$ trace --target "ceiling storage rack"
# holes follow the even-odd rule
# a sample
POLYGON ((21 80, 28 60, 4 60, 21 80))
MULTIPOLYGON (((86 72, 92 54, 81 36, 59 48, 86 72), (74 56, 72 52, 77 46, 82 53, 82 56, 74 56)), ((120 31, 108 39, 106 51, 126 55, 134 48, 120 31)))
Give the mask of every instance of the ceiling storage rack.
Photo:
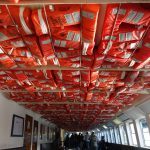
POLYGON ((0 92, 4 94, 10 99, 29 109, 41 114, 45 118, 51 121, 62 128, 69 130, 88 130, 93 128, 102 123, 108 122, 111 119, 120 111, 126 107, 130 106, 144 97, 150 94, 150 5, 148 1, 138 0, 119 0, 121 1, 109 0, 98 1, 96 0, 77 0, 73 5, 71 0, 63 0, 63 4, 61 0, 0 0, 0 92))

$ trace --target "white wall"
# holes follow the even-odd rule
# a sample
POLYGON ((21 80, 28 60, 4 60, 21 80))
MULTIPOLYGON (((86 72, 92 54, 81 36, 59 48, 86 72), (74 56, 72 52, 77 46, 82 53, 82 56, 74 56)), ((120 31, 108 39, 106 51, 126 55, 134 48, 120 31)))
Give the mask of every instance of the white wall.
MULTIPOLYGON (((1 94, 0 95, 0 149, 12 148, 21 147, 23 146, 23 137, 11 137, 11 130, 12 120, 13 114, 15 114, 22 117, 25 117, 26 113, 27 114, 33 117, 33 120, 37 120, 39 123, 39 127, 41 123, 48 126, 49 124, 49 122, 40 118, 40 115, 28 110, 23 107, 12 101, 7 99, 6 97, 1 94)), ((40 146, 40 143, 46 143, 50 141, 42 140, 43 141, 38 140, 38 150, 40 146)))
POLYGON ((143 103, 138 106, 142 111, 148 114, 150 113, 150 97, 149 100, 143 103))

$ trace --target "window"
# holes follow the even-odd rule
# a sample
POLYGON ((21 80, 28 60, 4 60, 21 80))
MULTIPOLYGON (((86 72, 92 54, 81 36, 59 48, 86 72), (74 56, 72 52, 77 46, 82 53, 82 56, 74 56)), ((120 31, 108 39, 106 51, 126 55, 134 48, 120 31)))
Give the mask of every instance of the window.
POLYGON ((106 130, 104 132, 105 141, 107 141, 107 137, 106 130))
POLYGON ((134 125, 133 123, 129 123, 130 133, 131 133, 132 145, 137 146, 137 142, 135 130, 134 125))
POLYGON ((110 142, 113 143, 111 132, 111 129, 109 129, 110 142))
POLYGON ((101 137, 103 136, 103 132, 102 130, 101 137))
POLYGON ((115 128, 114 132, 115 130, 116 143, 119 144, 120 144, 120 135, 119 130, 120 129, 116 128, 115 128))
POLYGON ((143 134, 144 146, 149 147, 150 147, 150 135, 148 127, 146 120, 147 119, 141 119, 140 121, 140 125, 142 133, 143 134))
POLYGON ((127 136, 125 128, 125 125, 121 125, 120 130, 121 135, 122 143, 123 144, 127 145, 128 144, 127 141, 127 136))
POLYGON ((106 141, 111 142, 109 131, 109 130, 106 131, 107 137, 108 140, 106 141))
POLYGON ((113 144, 114 142, 115 144, 115 140, 114 133, 113 129, 110 129, 111 140, 113 144))
POLYGON ((98 132, 98 139, 101 140, 100 137, 100 132, 98 132))

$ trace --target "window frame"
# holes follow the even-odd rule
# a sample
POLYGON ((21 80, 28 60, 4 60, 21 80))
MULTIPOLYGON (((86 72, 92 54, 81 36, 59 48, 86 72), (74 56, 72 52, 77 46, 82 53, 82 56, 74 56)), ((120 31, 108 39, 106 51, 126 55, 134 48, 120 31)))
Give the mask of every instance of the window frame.
MULTIPOLYGON (((146 143, 144 142, 148 140, 145 140, 145 139, 144 134, 142 127, 141 121, 144 120, 146 121, 149 135, 150 137, 150 132, 148 126, 148 124, 146 118, 141 118, 139 121, 140 128, 142 136, 144 147, 150 148, 150 146, 148 146, 145 144, 146 143)), ((148 142, 149 141, 150 141, 149 139, 148 142)))
POLYGON ((111 139, 112 143, 115 143, 115 137, 113 128, 111 128, 110 131, 111 139))
POLYGON ((126 127, 125 124, 122 124, 120 126, 121 141, 123 145, 128 145, 128 140, 127 140, 128 137, 127 137, 127 133, 125 128, 126 127), (124 135, 122 132, 124 130, 125 136, 124 135), (122 130, 122 127, 123 127, 123 130, 122 130), (126 138, 125 137, 126 137, 126 138))
POLYGON ((135 127, 133 122, 129 122, 129 131, 131 135, 130 137, 131 137, 132 142, 132 146, 138 146, 137 135, 136 134, 135 127), (133 134, 135 135, 136 143, 137 144, 134 144, 133 139, 133 134), (133 124, 134 132, 135 133, 133 133, 131 128, 131 124, 133 124))
POLYGON ((119 129, 119 127, 115 127, 114 130, 115 135, 116 139, 116 143, 119 144, 121 144, 120 134, 119 129))
POLYGON ((106 130, 107 138, 107 140, 110 144, 111 142, 111 137, 110 139, 109 129, 106 130))

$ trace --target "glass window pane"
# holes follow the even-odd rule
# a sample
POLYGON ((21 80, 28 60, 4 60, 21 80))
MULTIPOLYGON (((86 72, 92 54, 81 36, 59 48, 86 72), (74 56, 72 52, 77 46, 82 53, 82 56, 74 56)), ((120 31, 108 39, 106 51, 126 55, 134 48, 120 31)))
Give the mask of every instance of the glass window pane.
POLYGON ((112 128, 111 131, 110 129, 112 143, 116 143, 115 142, 114 132, 112 128))
POLYGON ((141 130, 143 135, 144 145, 149 147, 150 145, 150 135, 148 127, 146 120, 147 119, 141 119, 140 122, 141 130))
POLYGON ((135 132, 134 125, 133 123, 128 124, 130 125, 130 130, 131 134, 132 142, 133 145, 137 145, 137 141, 135 132))
POLYGON ((150 141, 145 141, 145 146, 149 146, 148 147, 150 146, 150 141))
POLYGON ((125 126, 123 124, 120 129, 121 129, 122 141, 123 144, 127 145, 127 137, 125 129, 125 126))
POLYGON ((120 136, 117 128, 116 132, 117 130, 116 134, 117 133, 118 144, 120 144, 120 136))
POLYGON ((111 142, 109 132, 109 130, 107 130, 107 132, 108 142, 111 142))
POLYGON ((143 133, 145 141, 146 140, 150 140, 150 135, 147 131, 147 133, 143 133))
POLYGON ((134 133, 135 133, 134 127, 133 123, 130 123, 131 132, 134 133))
POLYGON ((148 128, 143 128, 143 132, 147 133, 148 132, 149 132, 148 128))
POLYGON ((119 128, 117 128, 116 131, 118 140, 118 144, 120 144, 121 143, 120 138, 119 128))
POLYGON ((135 134, 132 134, 133 145, 137 145, 137 141, 136 136, 135 134))

